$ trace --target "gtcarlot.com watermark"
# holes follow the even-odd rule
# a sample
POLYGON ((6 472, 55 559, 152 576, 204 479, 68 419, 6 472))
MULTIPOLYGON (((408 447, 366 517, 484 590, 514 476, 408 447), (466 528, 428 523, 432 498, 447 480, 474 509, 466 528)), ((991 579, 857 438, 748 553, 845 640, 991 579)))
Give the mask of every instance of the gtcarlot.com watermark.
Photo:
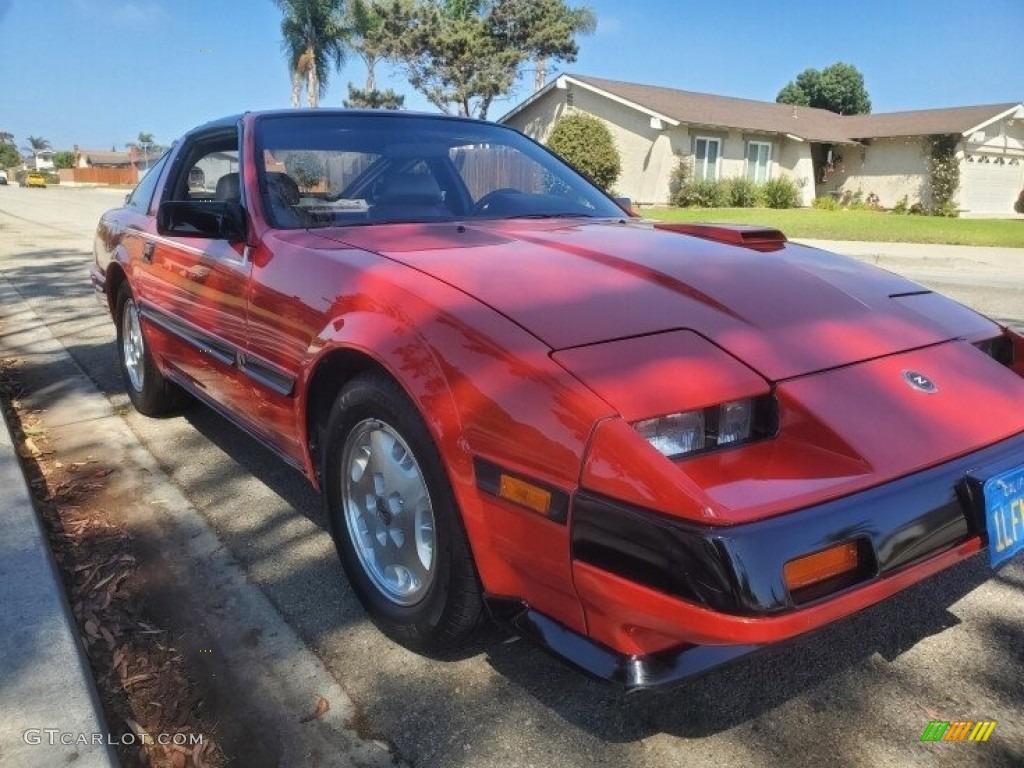
POLYGON ((128 746, 137 745, 144 746, 161 745, 196 746, 204 743, 204 734, 190 733, 168 733, 152 734, 144 733, 140 735, 130 732, 118 736, 106 733, 85 733, 65 732, 58 729, 42 729, 36 728, 23 731, 23 741, 29 745, 44 745, 85 746, 89 745, 110 746, 128 746))

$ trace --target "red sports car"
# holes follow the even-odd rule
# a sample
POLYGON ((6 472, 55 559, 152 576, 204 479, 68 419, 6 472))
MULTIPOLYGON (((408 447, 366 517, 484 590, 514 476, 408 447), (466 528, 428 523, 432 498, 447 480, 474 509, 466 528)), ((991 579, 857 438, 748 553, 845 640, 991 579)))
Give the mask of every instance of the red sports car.
POLYGON ((403 113, 317 110, 247 113, 201 126, 174 144, 120 208, 104 215, 98 226, 92 282, 113 315, 126 388, 138 411, 153 415, 181 406, 186 394, 213 407, 304 473, 325 494, 334 540, 353 589, 382 631, 411 648, 433 653, 462 643, 489 611, 591 674, 638 687, 667 683, 845 617, 986 548, 994 567, 1024 548, 1024 337, 888 271, 791 243, 775 230, 707 225, 661 225, 638 220, 538 144, 507 128, 471 120, 403 113))

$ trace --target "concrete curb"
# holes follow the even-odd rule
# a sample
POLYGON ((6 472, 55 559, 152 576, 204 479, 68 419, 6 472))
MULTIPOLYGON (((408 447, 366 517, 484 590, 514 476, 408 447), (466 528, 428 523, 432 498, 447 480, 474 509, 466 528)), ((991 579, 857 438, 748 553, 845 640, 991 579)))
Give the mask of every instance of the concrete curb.
POLYGON ((97 768, 120 765, 113 748, 108 743, 108 731, 93 678, 41 522, 36 512, 7 427, 0 429, 0 546, 0 767, 44 768, 73 762, 82 768, 97 768))

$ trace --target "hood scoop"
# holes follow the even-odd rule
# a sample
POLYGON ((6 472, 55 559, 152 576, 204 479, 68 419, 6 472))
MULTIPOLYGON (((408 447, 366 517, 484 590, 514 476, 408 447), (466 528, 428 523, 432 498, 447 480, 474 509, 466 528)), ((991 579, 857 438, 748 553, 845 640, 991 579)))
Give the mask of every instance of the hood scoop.
POLYGON ((747 248, 763 252, 781 251, 787 241, 786 236, 778 229, 750 225, 726 224, 682 223, 659 222, 654 225, 655 229, 689 235, 703 239, 747 248))

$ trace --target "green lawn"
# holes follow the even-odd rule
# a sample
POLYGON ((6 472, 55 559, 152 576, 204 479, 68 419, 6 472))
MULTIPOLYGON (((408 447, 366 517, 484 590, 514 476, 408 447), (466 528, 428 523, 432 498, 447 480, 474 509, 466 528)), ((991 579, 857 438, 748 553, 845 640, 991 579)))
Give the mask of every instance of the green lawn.
POLYGON ((1017 220, 976 219, 955 219, 914 215, 895 215, 883 212, 845 210, 831 211, 812 209, 723 208, 645 208, 640 212, 643 216, 664 221, 757 224, 779 228, 790 238, 928 243, 1024 248, 1024 218, 1017 220))

